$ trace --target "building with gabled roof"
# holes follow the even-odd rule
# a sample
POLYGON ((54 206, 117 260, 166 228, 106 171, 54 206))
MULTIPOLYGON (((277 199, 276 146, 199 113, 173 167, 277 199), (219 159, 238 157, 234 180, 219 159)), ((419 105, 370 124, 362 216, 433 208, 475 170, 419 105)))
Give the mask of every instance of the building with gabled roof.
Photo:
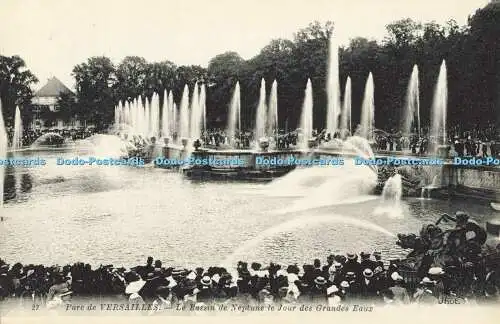
MULTIPOLYGON (((61 95, 62 94, 67 93, 73 95, 75 94, 56 77, 51 77, 43 87, 36 91, 32 100, 32 107, 33 117, 32 128, 44 128, 51 127, 62 128, 65 126, 63 121, 58 119, 49 123, 42 117, 48 114, 52 114, 58 112, 58 101, 61 95)), ((71 126, 79 126, 80 122, 71 122, 71 126)))

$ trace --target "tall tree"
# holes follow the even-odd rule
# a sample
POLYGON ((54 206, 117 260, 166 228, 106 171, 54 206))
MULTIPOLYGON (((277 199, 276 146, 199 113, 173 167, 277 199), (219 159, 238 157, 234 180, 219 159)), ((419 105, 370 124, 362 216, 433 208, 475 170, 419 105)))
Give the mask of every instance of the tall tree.
POLYGON ((113 119, 115 100, 113 93, 113 88, 116 81, 115 67, 109 58, 105 57, 93 57, 88 59, 86 63, 78 64, 73 70, 73 75, 76 81, 77 98, 79 103, 79 114, 88 120, 94 123, 99 127, 103 127, 111 122, 113 119))
POLYGON ((2 102, 3 112, 5 121, 13 120, 16 105, 18 105, 24 110, 28 110, 31 106, 31 99, 33 96, 31 86, 39 81, 32 72, 26 68, 26 65, 23 59, 17 55, 8 57, 0 55, 0 99, 2 102))

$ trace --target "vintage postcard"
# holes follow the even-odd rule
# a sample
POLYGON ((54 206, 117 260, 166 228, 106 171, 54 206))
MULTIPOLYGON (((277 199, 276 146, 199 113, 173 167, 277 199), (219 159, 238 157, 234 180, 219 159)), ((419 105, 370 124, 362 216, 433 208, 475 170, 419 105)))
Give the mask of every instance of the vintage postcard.
POLYGON ((131 322, 303 322, 314 321, 423 323, 431 321, 496 323, 500 317, 500 0, 244 0, 0 0, 0 323, 131 322))

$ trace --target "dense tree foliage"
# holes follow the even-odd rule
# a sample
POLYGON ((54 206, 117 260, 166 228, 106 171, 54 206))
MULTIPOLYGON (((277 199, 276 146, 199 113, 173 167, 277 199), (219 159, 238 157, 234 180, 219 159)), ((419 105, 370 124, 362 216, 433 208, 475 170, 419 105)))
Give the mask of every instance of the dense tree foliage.
MULTIPOLYGON (((359 121, 365 83, 369 73, 373 73, 375 87, 376 127, 390 131, 398 128, 402 121, 409 79, 414 65, 418 64, 419 74, 422 125, 428 125, 435 87, 441 63, 446 60, 448 72, 448 120, 451 125, 460 123, 466 128, 487 125, 500 119, 500 12, 500 4, 496 3, 478 10, 470 17, 466 26, 459 26, 454 20, 441 25, 434 22, 422 23, 408 19, 402 19, 387 25, 387 35, 383 41, 379 42, 359 37, 352 39, 349 45, 340 49, 340 79, 342 94, 348 75, 352 80, 352 94, 353 126, 359 121)), ((195 82, 207 84, 207 107, 209 124, 213 127, 223 127, 226 123, 228 107, 235 84, 239 80, 241 89, 243 127, 252 127, 258 100, 261 77, 265 79, 268 94, 272 83, 276 79, 278 83, 278 98, 280 127, 295 128, 299 120, 306 82, 309 77, 313 83, 315 127, 324 127, 326 114, 326 84, 329 38, 336 35, 333 22, 314 22, 296 33, 292 39, 274 39, 254 57, 246 61, 236 52, 226 52, 211 59, 207 68, 196 66, 178 66, 167 60, 160 62, 148 62, 142 57, 125 57, 116 67, 107 57, 93 57, 75 67, 73 73, 76 81, 77 99, 76 108, 70 111, 95 122, 109 123, 113 118, 113 107, 120 100, 129 100, 138 96, 149 97, 156 91, 162 96, 164 89, 173 90, 175 102, 179 103, 185 83, 192 89, 195 82)), ((22 61, 8 62, 1 58, 2 96, 10 112, 16 97, 25 102, 30 96, 29 84, 37 80, 32 75, 19 72, 16 78, 5 81, 5 66, 16 69, 23 66, 22 61)))
POLYGON ((9 124, 13 123, 13 119, 16 105, 21 107, 23 116, 29 115, 30 102, 33 95, 31 85, 38 82, 38 80, 30 70, 26 69, 26 65, 23 59, 18 56, 13 56, 9 57, 0 55, 0 100, 2 104, 2 108, 4 120, 9 124))

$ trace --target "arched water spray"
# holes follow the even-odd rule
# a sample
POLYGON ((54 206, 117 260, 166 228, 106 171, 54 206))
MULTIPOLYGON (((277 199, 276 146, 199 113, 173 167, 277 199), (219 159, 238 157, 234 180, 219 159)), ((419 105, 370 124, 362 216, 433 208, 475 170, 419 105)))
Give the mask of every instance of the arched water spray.
POLYGON ((369 141, 373 141, 375 125, 374 118, 375 118, 374 95, 374 85, 372 73, 370 72, 368 77, 366 83, 363 102, 362 106, 361 123, 361 136, 369 140, 369 141))
POLYGON ((300 127, 302 131, 302 136, 299 145, 300 149, 304 150, 308 150, 308 141, 312 138, 313 126, 313 101, 312 84, 310 79, 308 79, 305 91, 303 107, 302 108, 302 113, 300 127))
POLYGON ((221 262, 221 266, 229 269, 235 267, 236 258, 240 257, 241 254, 262 243, 263 240, 278 234, 300 228, 327 223, 336 223, 354 225, 364 229, 376 231, 394 239, 395 235, 389 231, 378 225, 368 221, 340 215, 322 215, 311 217, 309 216, 296 218, 265 230, 253 238, 243 244, 221 262))
POLYGON ((278 125, 278 103, 277 86, 277 82, 275 79, 272 84, 271 91, 269 99, 268 111, 267 122, 267 134, 268 136, 272 136, 276 131, 277 133, 278 125))
POLYGON ((14 134, 12 142, 12 148, 14 149, 18 149, 22 147, 23 135, 23 128, 21 115, 20 111, 19 106, 16 106, 15 115, 14 130, 14 134))
POLYGON ((340 113, 340 94, 339 71, 339 47, 334 36, 331 34, 329 41, 329 54, 328 67, 327 90, 327 114, 326 118, 327 122, 326 128, 328 133, 329 133, 333 136, 338 129, 338 120, 340 113))
POLYGON ((344 95, 343 110, 341 116, 341 124, 340 128, 344 130, 348 130, 349 134, 352 134, 352 123, 351 119, 352 113, 351 114, 352 109, 351 80, 349 76, 348 75, 345 87, 344 95))
POLYGON ((257 108, 255 130, 254 134, 256 143, 256 147, 258 148, 258 141, 262 138, 266 137, 266 117, 267 112, 266 97, 266 86, 264 78, 262 78, 261 83, 259 100, 257 108))
POLYGON ((236 132, 241 130, 241 110, 240 87, 239 80, 235 86, 232 98, 230 103, 228 123, 227 126, 227 135, 232 145, 236 136, 236 132))
POLYGON ((447 139, 446 132, 447 103, 448 98, 447 79, 447 70, 445 61, 443 60, 442 65, 441 63, 438 79, 435 90, 432 108, 431 123, 431 136, 437 139, 437 144, 446 144, 447 139))
POLYGON ((413 129, 416 129, 418 135, 420 138, 420 110, 419 87, 419 75, 418 66, 414 65, 410 79, 407 92, 405 113, 402 122, 402 128, 403 134, 409 134, 413 132, 413 129))

